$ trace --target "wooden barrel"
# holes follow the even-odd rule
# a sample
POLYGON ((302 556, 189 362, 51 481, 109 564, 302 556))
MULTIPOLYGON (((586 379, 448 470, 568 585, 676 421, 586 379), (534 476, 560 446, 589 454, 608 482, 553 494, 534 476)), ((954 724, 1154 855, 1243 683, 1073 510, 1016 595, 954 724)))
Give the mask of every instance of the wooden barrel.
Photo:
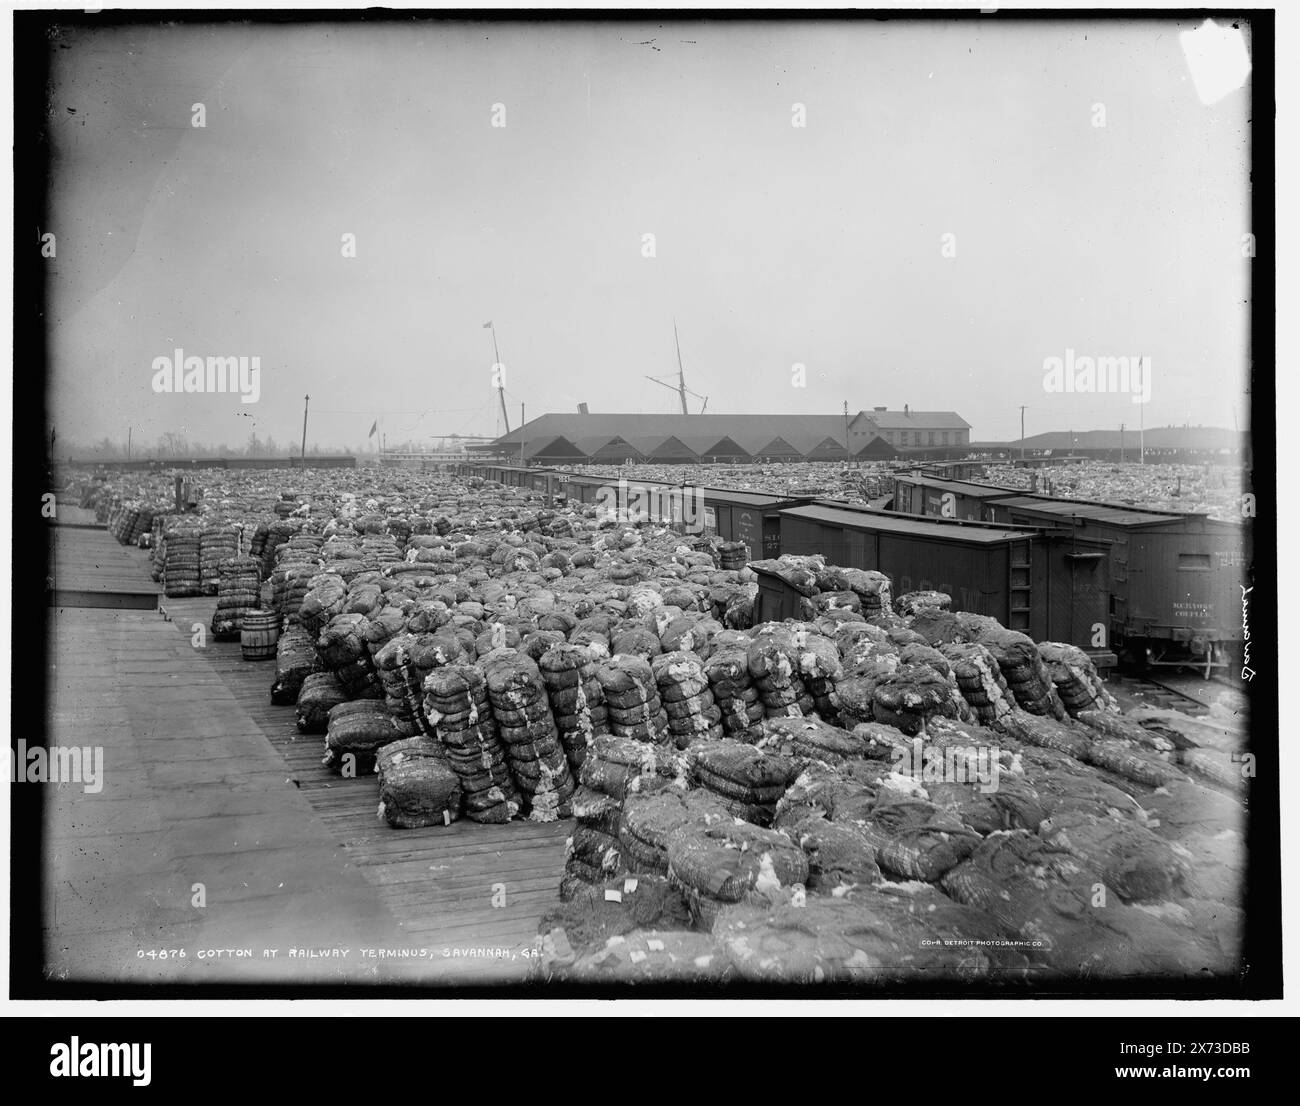
POLYGON ((247 661, 275 659, 277 652, 277 645, 279 637, 279 615, 272 611, 255 610, 246 612, 243 617, 240 638, 243 659, 247 661))

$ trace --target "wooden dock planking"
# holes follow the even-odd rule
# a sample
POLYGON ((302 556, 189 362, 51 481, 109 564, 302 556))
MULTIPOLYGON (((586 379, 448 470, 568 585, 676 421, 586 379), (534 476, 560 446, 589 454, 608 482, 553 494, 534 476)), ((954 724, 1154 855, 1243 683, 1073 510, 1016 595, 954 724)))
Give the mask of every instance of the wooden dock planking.
POLYGON ((119 544, 106 530, 69 526, 51 525, 50 576, 51 603, 57 607, 100 607, 153 610, 157 605, 160 587, 150 579, 148 564, 143 551, 119 544))
MULTIPOLYGON (((565 841, 575 826, 571 820, 546 823, 477 824, 465 818, 447 827, 395 830, 379 819, 377 777, 342 778, 321 765, 325 737, 298 733, 295 707, 270 704, 270 688, 275 672, 274 662, 244 662, 238 643, 209 641, 203 652, 209 664, 284 760, 286 773, 397 920, 402 931, 436 953, 429 971, 451 973, 458 978, 523 979, 531 962, 522 950, 531 946, 541 915, 558 903, 558 886, 563 873, 565 841), (442 955, 443 950, 488 947, 513 949, 512 959, 442 955), (497 885, 504 885, 505 906, 492 905, 501 901, 497 885)), ((194 623, 209 626, 216 600, 204 597, 165 600, 168 615, 179 631, 189 637, 194 623)))

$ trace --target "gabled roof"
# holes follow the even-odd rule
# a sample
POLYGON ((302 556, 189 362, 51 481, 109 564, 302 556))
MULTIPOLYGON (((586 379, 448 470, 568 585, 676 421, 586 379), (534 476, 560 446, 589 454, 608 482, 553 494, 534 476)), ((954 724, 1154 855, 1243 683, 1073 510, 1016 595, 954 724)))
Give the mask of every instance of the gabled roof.
POLYGON ((754 455, 761 456, 801 456, 802 454, 783 438, 778 436, 753 451, 754 455))
POLYGON ((524 454, 530 458, 542 457, 571 458, 583 457, 583 452, 573 443, 560 435, 548 440, 542 439, 535 443, 531 439, 525 445, 524 454))
POLYGON ((593 457, 616 453, 621 457, 639 457, 639 452, 627 440, 619 435, 600 434, 576 439, 574 443, 583 455, 593 457))
POLYGON ((859 412, 859 416, 868 420, 880 429, 891 430, 969 429, 971 425, 954 412, 948 411, 909 411, 882 411, 866 410, 859 412))
POLYGON ((697 455, 678 438, 672 435, 666 436, 651 435, 630 437, 628 441, 643 455, 648 458, 685 458, 696 459, 697 455))
POLYGON ((751 455, 748 449, 736 442, 729 436, 724 436, 720 439, 710 435, 689 435, 681 437, 681 441, 690 449, 700 457, 723 456, 736 456, 747 457, 751 455))
MULTIPOLYGON (((600 446, 616 436, 626 441, 653 439, 659 444, 671 436, 699 455, 708 455, 708 446, 726 439, 750 456, 764 453, 764 448, 778 439, 786 443, 785 455, 803 455, 819 446, 828 437, 843 443, 844 425, 843 415, 760 414, 756 415, 711 414, 692 415, 670 414, 584 414, 563 412, 543 414, 494 442, 495 447, 507 453, 522 440, 562 437, 591 454, 585 443, 596 440, 600 446)), ((922 421, 922 413, 913 413, 898 426, 920 429, 944 426, 967 427, 966 423, 953 413, 945 413, 947 421, 922 421)), ((866 412, 873 422, 889 412, 866 412)))
POLYGON ((846 450, 844 442, 828 436, 824 438, 813 448, 805 451, 805 456, 812 457, 824 457, 832 459, 842 459, 846 457, 846 450))

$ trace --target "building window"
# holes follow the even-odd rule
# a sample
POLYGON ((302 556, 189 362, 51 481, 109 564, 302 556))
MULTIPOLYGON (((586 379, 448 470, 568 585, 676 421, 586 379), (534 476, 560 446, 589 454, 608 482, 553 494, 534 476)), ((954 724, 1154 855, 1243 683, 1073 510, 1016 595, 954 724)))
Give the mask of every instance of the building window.
POLYGON ((928 432, 928 445, 933 447, 936 443, 935 438, 935 433, 931 431, 932 432, 928 432))
POLYGON ((949 439, 949 433, 945 431, 941 435, 941 441, 942 445, 946 446, 950 444, 949 439))
POLYGON ((913 431, 913 445, 918 447, 922 445, 921 438, 921 431, 913 431))

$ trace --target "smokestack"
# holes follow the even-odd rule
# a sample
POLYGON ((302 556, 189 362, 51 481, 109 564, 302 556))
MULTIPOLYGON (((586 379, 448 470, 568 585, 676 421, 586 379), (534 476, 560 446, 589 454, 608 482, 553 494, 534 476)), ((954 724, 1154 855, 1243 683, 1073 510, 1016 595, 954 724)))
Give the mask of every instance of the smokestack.
POLYGON ((578 404, 578 411, 580 414, 587 415, 589 412, 587 403, 583 402, 578 404))
POLYGON ((905 404, 904 411, 905 417, 910 417, 910 409, 908 404, 905 404))

